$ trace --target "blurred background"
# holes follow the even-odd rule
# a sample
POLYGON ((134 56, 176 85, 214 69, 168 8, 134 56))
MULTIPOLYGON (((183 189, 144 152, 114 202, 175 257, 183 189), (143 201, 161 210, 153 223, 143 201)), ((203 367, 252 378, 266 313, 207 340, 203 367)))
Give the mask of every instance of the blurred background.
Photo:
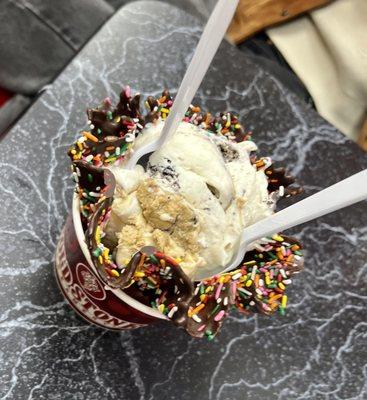
MULTIPOLYGON (((241 0, 234 19, 228 32, 228 39, 249 57, 269 71, 302 100, 314 107, 327 120, 367 151, 367 0, 241 0)), ((0 0, 0 136, 4 134, 23 114, 37 97, 57 76, 83 46, 106 21, 122 6, 132 0, 0 0)), ((169 4, 179 7, 205 21, 215 4, 216 0, 164 0, 169 4)))

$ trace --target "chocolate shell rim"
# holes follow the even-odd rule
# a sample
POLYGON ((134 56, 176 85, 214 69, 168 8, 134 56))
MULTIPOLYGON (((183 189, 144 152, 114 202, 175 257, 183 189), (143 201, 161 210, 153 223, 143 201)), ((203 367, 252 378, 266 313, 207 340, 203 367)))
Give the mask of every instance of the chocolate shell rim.
MULTIPOLYGON (((163 310, 156 310, 155 306, 137 299, 132 295, 126 293, 126 289, 137 280, 132 279, 133 275, 129 274, 130 269, 134 271, 140 267, 132 264, 134 258, 139 261, 147 257, 147 253, 141 249, 132 257, 127 267, 120 268, 115 264, 115 260, 112 254, 109 255, 110 249, 115 249, 115 243, 106 245, 103 241, 104 233, 104 227, 107 222, 114 198, 114 194, 116 186, 116 179, 105 163, 109 164, 109 159, 102 162, 97 156, 95 166, 87 160, 85 155, 81 161, 82 151, 80 157, 74 157, 72 147, 69 153, 72 159, 77 183, 79 175, 81 184, 77 185, 78 196, 75 196, 80 203, 80 207, 77 211, 85 241, 86 249, 93 266, 93 269, 104 283, 119 294, 126 296, 138 305, 138 310, 142 307, 147 310, 148 315, 153 314, 160 319, 170 320, 176 324, 184 327, 191 336, 202 337, 204 333, 199 329, 192 331, 192 321, 189 313, 183 314, 177 319, 169 315, 165 315, 163 310), (82 171, 78 170, 78 165, 82 167, 82 171), (121 276, 120 280, 115 278, 121 276), (180 322, 180 318, 185 320, 180 322)), ((190 106, 196 109, 188 110, 188 122, 196 124, 205 118, 206 129, 215 133, 219 132, 225 136, 229 130, 228 139, 237 141, 248 140, 247 137, 251 137, 251 132, 246 134, 241 126, 238 122, 238 117, 230 112, 218 113, 215 117, 211 117, 211 113, 201 114, 200 107, 194 106, 190 106), (199 114, 195 114, 197 110, 198 107, 199 114), (195 122, 192 121, 195 115, 195 122), (229 121, 229 125, 224 121, 229 121), (207 115, 209 119, 206 121, 207 115)), ((253 164, 258 170, 262 169, 267 176, 268 182, 268 191, 269 195, 275 194, 274 200, 278 200, 284 195, 287 197, 300 193, 301 188, 293 187, 294 178, 286 173, 285 168, 276 168, 272 163, 264 166, 264 161, 267 157, 257 160, 256 154, 253 164), (281 189, 284 194, 279 194, 281 189)), ((178 269, 170 279, 177 283, 182 277, 190 282, 184 288, 190 304, 196 298, 196 288, 194 293, 194 288, 208 284, 208 281, 212 282, 218 280, 222 275, 215 275, 207 280, 197 281, 192 281, 183 271, 174 259, 154 249, 154 255, 160 258, 168 259, 171 269, 178 269)), ((117 107, 113 112, 120 118, 119 106, 123 110, 127 110, 139 118, 140 125, 139 129, 143 129, 145 121, 139 110, 139 102, 140 96, 136 95, 132 98, 129 90, 125 89, 120 96, 120 102, 117 107)), ((92 135, 87 132, 83 132, 84 140, 87 144, 87 154, 96 150, 99 146, 103 147, 109 144, 105 135, 103 144, 93 133, 103 133, 106 129, 96 132, 94 125, 91 125, 92 135), (91 145, 87 139, 89 136, 94 143, 98 140, 98 144, 91 145)), ((237 308, 245 313, 254 312, 259 312, 268 314, 269 307, 263 309, 253 310, 251 304, 244 303, 240 298, 241 305, 233 304, 237 308), (243 307, 242 311, 239 306, 243 307)), ((205 332, 205 335, 214 336, 219 329, 223 321, 222 317, 228 315, 229 310, 226 308, 219 317, 214 319, 217 324, 214 328, 214 332, 205 332)), ((292 270, 289 270, 291 274, 298 272, 303 268, 304 260, 304 254, 298 255, 296 250, 298 257, 296 263, 292 264, 292 270)), ((106 103, 104 108, 90 111, 97 111, 103 118, 98 122, 110 124, 106 119, 107 113, 111 105, 106 103)), ((302 244, 296 239, 279 234, 283 236, 282 241, 288 238, 290 243, 298 244, 298 249, 302 249, 302 244)), ((245 268, 246 263, 244 258, 238 266, 232 270, 231 275, 236 274, 237 270, 245 268)), ((254 299, 257 306, 262 304, 262 300, 257 304, 256 296, 253 292, 254 299)), ((157 111, 154 119, 159 118, 161 111, 157 111)), ((157 305, 163 303, 160 298, 155 300, 157 305)), ((125 139, 121 137, 109 142, 115 142, 125 139)), ((160 101, 153 98, 155 104, 161 104, 160 101)), ((256 249, 256 251, 262 253, 265 249, 263 250, 256 249)), ((158 286, 165 283, 159 280, 158 286)), ((211 327, 213 323, 212 320, 208 320, 211 327)), ((248 256, 253 257, 250 251, 248 256)), ((116 156, 121 153, 116 151, 116 156)), ((169 98, 172 106, 171 96, 169 98)), ((211 313, 208 318, 210 319, 212 315, 211 313)), ((277 248, 274 244, 272 248, 277 248)), ((178 297, 177 302, 181 301, 178 297)), ((122 155, 125 155, 125 149, 122 155)), ((282 257, 277 260, 283 260, 282 257)), ((105 157, 109 157, 109 153, 105 157)))

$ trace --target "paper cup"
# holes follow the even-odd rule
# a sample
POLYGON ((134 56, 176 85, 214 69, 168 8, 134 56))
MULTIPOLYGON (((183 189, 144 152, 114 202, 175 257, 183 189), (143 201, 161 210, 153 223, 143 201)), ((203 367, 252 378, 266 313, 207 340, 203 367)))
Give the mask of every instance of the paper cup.
POLYGON ((99 277, 86 244, 79 211, 79 197, 75 194, 73 200, 72 215, 68 217, 60 236, 57 246, 55 260, 55 270, 58 283, 63 294, 73 309, 87 321, 101 327, 113 330, 123 330, 137 328, 162 320, 167 320, 166 316, 136 300, 120 289, 113 289, 106 285, 99 277))

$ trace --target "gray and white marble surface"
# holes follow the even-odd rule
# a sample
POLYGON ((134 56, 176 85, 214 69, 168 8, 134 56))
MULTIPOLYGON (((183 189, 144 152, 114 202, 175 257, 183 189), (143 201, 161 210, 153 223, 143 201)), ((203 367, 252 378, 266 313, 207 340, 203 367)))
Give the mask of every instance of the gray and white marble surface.
MULTIPOLYGON (((67 148, 86 125, 85 109, 110 94, 115 100, 122 85, 130 84, 134 91, 157 95, 163 87, 175 92, 201 32, 198 21, 179 10, 161 3, 137 2, 125 7, 97 34, 1 142, 0 175, 1 204, 0 209, 0 290, 1 294, 0 339, 0 399, 208 399, 212 400, 261 399, 367 399, 367 329, 366 314, 367 252, 366 201, 295 229, 291 232, 304 243, 307 258, 305 271, 297 276, 289 292, 289 307, 285 317, 243 316, 231 314, 215 341, 195 340, 167 323, 121 333, 110 332, 86 324, 65 303, 56 285, 52 262, 56 243, 70 206, 73 187, 69 174, 69 161, 66 155, 67 148)), ((281 84, 259 66, 252 63, 228 44, 223 44, 197 95, 197 102, 212 112, 229 109, 239 113, 242 121, 253 133, 263 155, 270 155, 297 176, 307 195, 367 167, 367 157, 352 143, 283 88, 281 84)))

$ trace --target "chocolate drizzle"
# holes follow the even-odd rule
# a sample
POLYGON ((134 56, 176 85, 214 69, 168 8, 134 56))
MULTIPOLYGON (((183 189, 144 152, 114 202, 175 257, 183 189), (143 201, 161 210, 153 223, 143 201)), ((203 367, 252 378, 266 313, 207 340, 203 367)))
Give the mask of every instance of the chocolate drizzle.
POLYGON ((223 323, 230 309, 235 303, 236 284, 234 282, 230 281, 223 284, 217 279, 209 284, 204 282, 200 283, 197 287, 199 289, 196 294, 192 299, 190 303, 191 309, 187 316, 187 322, 186 329, 191 336, 200 338, 205 335, 211 340, 219 330, 223 323), (199 306, 197 306, 198 303, 203 304, 200 299, 203 295, 200 290, 200 288, 204 288, 203 293, 209 286, 213 287, 212 293, 207 296, 205 307, 196 312, 199 306), (216 294, 218 290, 218 296, 216 294))
POLYGON ((173 103, 173 99, 168 90, 164 90, 160 98, 155 98, 149 95, 145 103, 146 109, 149 111, 145 119, 146 122, 153 122, 160 118, 164 119, 166 118, 171 107, 173 103))
POLYGON ((225 133, 223 134, 229 133, 233 138, 237 142, 241 142, 248 139, 251 133, 245 131, 243 127, 239 122, 237 116, 231 113, 227 112, 223 112, 216 115, 210 122, 209 126, 209 130, 216 132, 220 131, 225 133))
POLYGON ((303 192, 303 188, 294 184, 296 179, 291 175, 286 173, 286 169, 282 167, 278 167, 268 158, 263 158, 257 159, 257 155, 253 154, 251 157, 251 161, 254 166, 259 170, 263 170, 267 178, 268 182, 268 189, 267 187, 269 193, 278 193, 280 197, 286 196, 284 197, 294 196, 303 192), (281 191, 285 192, 280 194, 280 190, 281 191))
POLYGON ((131 89, 128 87, 121 92, 119 102, 115 108, 112 107, 112 103, 108 97, 102 102, 101 106, 95 109, 88 109, 87 113, 91 126, 93 135, 102 135, 103 139, 109 136, 122 137, 129 131, 128 122, 139 122, 139 124, 144 125, 144 120, 142 117, 140 110, 140 94, 137 94, 131 97, 131 89), (133 119, 137 119, 139 121, 133 121, 133 119))
POLYGON ((290 196, 294 196, 303 192, 303 188, 298 186, 292 186, 295 182, 295 178, 291 175, 287 174, 286 169, 282 167, 277 167, 273 164, 267 168, 266 167, 265 173, 268 179, 268 190, 270 194, 274 192, 279 191, 280 187, 283 186, 285 190, 285 195, 286 197, 290 196))
POLYGON ((140 94, 131 96, 131 88, 127 87, 121 92, 119 101, 116 107, 112 107, 111 99, 106 98, 98 108, 88 109, 87 111, 90 127, 90 131, 86 131, 82 132, 83 136, 70 148, 68 153, 73 161, 82 160, 99 167, 105 165, 113 164, 123 158, 137 135, 141 132, 145 125, 145 120, 140 111, 140 94))
POLYGON ((106 197, 110 198, 113 196, 115 188, 115 179, 113 173, 107 169, 103 168, 96 167, 87 163, 83 161, 77 161, 73 164, 79 171, 79 187, 84 189, 89 192, 102 193, 106 197))

